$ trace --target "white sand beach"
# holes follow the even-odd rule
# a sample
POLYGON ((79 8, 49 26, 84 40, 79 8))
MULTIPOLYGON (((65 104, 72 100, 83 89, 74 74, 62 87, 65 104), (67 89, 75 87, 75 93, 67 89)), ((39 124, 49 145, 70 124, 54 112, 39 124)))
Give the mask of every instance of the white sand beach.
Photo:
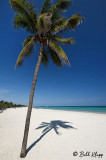
MULTIPOLYGON (((32 113, 29 134, 27 149, 28 148, 26 157, 23 159, 28 160, 81 160, 79 159, 88 160, 93 160, 99 159, 106 160, 106 114, 102 114, 88 113, 82 112, 50 110, 44 109, 33 109, 32 113), (81 151, 87 152, 88 150, 90 156, 79 157, 81 151), (97 154, 103 154, 102 159, 98 156, 94 157, 91 157, 92 153, 96 152, 97 150, 97 154), (78 156, 73 156, 73 152, 78 151, 78 156)), ((7 109, 0 114, 0 160, 21 160, 20 155, 21 146, 23 137, 24 127, 27 110, 27 108, 17 108, 15 109, 7 109)))

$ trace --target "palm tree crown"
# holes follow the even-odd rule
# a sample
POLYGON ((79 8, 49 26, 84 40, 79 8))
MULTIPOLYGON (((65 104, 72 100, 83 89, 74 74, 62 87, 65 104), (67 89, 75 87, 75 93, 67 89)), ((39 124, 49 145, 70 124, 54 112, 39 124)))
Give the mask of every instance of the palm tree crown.
POLYGON ((29 56, 34 48, 35 44, 38 42, 43 44, 43 52, 42 63, 47 66, 49 55, 53 61, 57 66, 62 67, 62 64, 65 63, 69 65, 70 65, 70 63, 67 56, 63 50, 58 44, 59 41, 59 43, 64 45, 68 44, 72 44, 75 42, 73 38, 65 38, 58 35, 62 31, 71 29, 74 30, 80 22, 85 19, 79 14, 80 13, 75 14, 68 19, 65 18, 67 17, 62 17, 62 15, 63 11, 67 9, 72 2, 72 0, 58 0, 56 4, 54 5, 53 5, 51 0, 45 0, 45 1, 42 8, 41 7, 40 13, 38 16, 34 5, 29 2, 29 0, 9 0, 10 4, 12 8, 15 12, 16 14, 13 23, 16 29, 20 27, 31 33, 31 35, 27 37, 24 41, 23 46, 24 46, 21 52, 18 57, 16 64, 16 68, 18 65, 22 65, 24 58, 29 56))

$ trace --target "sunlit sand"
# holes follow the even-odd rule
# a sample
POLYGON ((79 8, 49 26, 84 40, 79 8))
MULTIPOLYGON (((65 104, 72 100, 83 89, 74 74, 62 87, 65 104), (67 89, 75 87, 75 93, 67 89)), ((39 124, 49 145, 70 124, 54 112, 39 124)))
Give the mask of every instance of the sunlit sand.
MULTIPOLYGON (((38 109, 33 109, 32 112, 30 127, 28 141, 27 150, 27 154, 24 160, 74 160, 87 159, 85 160, 95 159, 93 156, 91 159, 92 152, 96 152, 96 150, 98 154, 103 154, 102 158, 99 159, 106 160, 106 115, 104 114, 86 113, 81 112, 61 111, 56 110, 38 109), (79 157, 81 151, 87 152, 88 151, 90 152, 90 156, 88 156, 81 158, 79 157), (79 154, 76 156, 72 156, 75 151, 79 154)), ((14 109, 7 109, 0 114, 0 160, 21 160, 20 155, 21 147, 23 136, 25 120, 26 115, 27 111, 27 108, 18 108, 14 109)))

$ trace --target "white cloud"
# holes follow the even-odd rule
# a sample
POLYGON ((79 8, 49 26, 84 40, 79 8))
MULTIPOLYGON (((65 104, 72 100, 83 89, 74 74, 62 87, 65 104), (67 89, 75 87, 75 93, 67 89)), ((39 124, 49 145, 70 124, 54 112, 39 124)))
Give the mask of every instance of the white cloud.
POLYGON ((0 94, 5 94, 9 92, 9 90, 5 89, 0 89, 0 94))

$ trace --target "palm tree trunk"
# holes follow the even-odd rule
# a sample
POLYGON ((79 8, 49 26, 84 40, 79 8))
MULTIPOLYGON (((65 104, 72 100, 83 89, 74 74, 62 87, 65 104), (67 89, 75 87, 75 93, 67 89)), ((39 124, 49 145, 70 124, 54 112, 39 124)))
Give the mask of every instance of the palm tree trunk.
POLYGON ((27 142, 29 129, 30 121, 31 114, 33 101, 35 87, 37 79, 38 73, 42 58, 43 54, 43 45, 41 42, 40 53, 39 51, 39 56, 35 71, 34 76, 34 77, 31 89, 29 101, 28 111, 27 112, 26 121, 25 125, 24 134, 22 145, 20 157, 23 158, 26 156, 26 152, 27 142))

